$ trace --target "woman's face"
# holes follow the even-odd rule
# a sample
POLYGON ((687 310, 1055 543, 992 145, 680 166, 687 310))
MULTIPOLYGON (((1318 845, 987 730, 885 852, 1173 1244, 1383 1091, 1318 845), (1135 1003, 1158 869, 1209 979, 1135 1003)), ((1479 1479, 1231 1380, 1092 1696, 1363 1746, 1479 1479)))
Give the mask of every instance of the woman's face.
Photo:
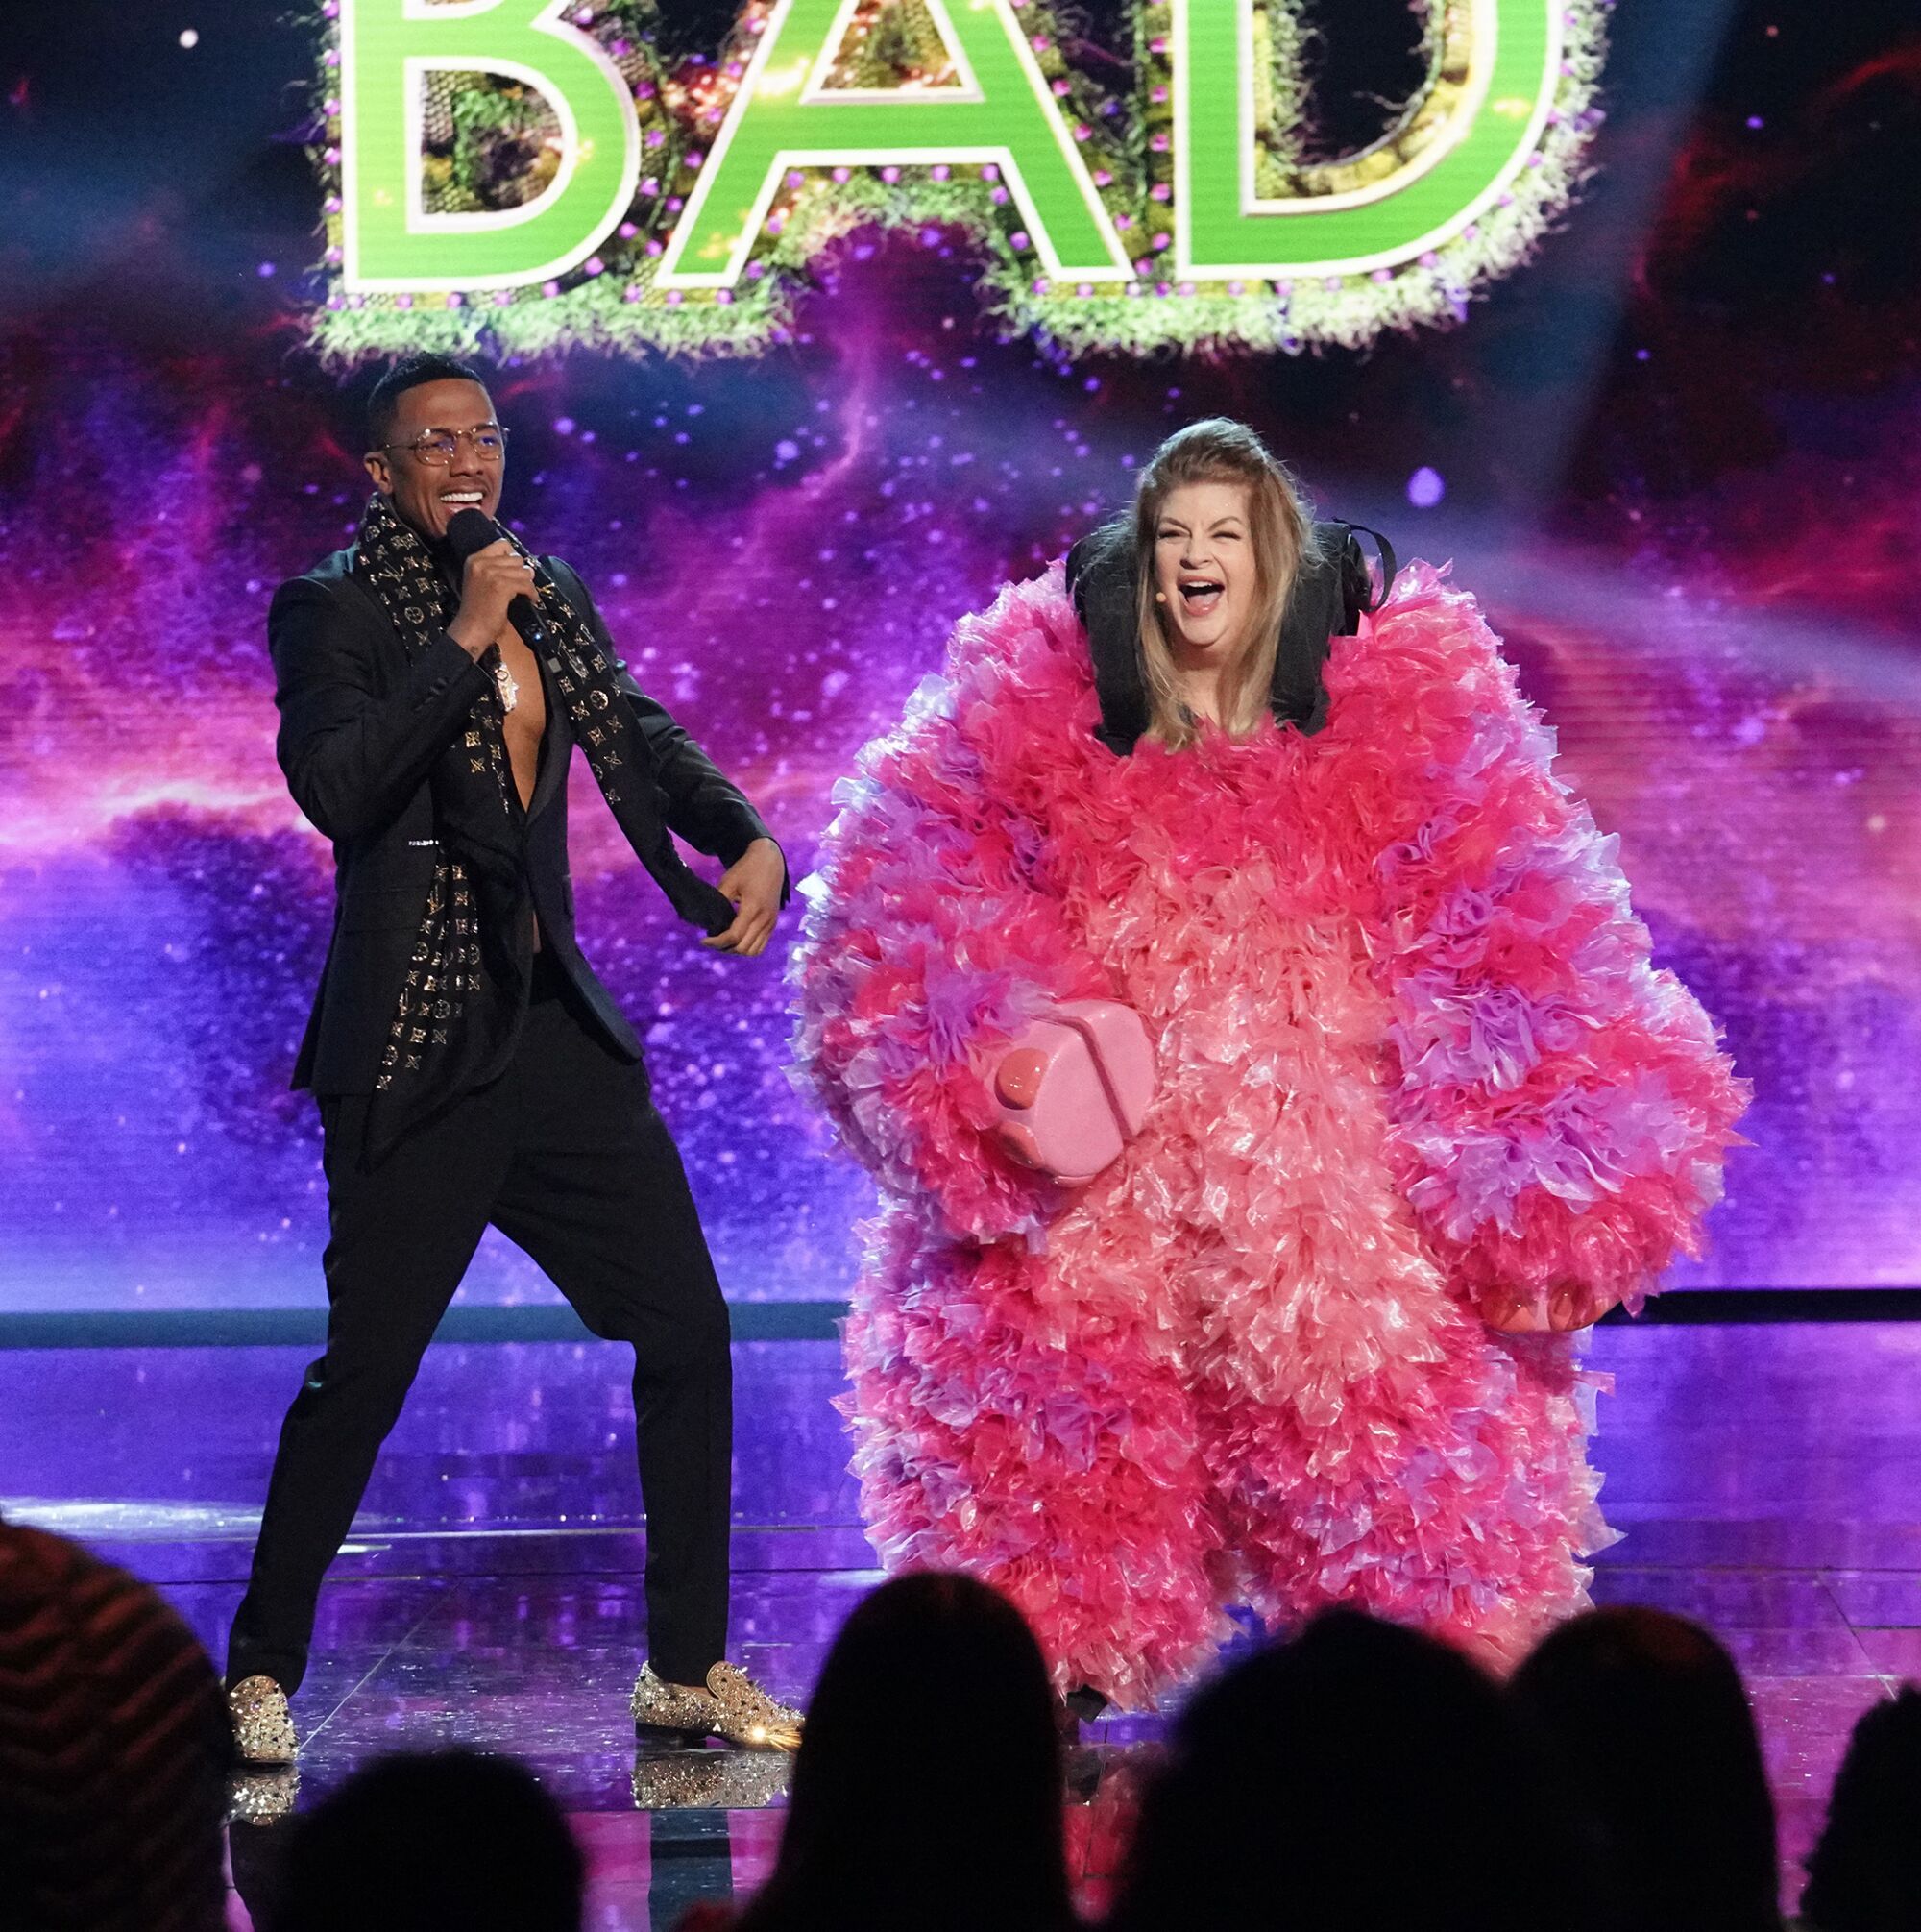
POLYGON ((1173 639, 1190 655, 1231 650, 1244 634, 1256 591, 1248 486, 1238 482, 1216 480, 1179 485, 1166 495, 1155 528, 1154 558, 1155 589, 1173 639))

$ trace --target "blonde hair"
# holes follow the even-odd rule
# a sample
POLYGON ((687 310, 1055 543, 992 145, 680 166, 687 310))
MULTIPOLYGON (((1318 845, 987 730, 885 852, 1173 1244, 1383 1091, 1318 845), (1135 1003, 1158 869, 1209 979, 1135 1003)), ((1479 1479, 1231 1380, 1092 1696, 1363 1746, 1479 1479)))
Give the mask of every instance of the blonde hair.
POLYGON ((1255 571, 1255 597, 1245 632, 1221 674, 1221 721, 1231 737, 1247 736, 1267 713, 1282 616, 1312 532, 1311 519, 1293 478, 1252 429, 1228 418, 1198 421, 1174 433, 1160 446, 1139 477, 1133 512, 1138 631, 1149 703, 1148 734, 1176 748, 1193 742, 1197 728, 1183 702, 1163 607, 1156 600, 1154 563, 1157 527, 1167 497, 1179 486, 1204 482, 1240 483, 1248 491, 1250 536, 1255 571))

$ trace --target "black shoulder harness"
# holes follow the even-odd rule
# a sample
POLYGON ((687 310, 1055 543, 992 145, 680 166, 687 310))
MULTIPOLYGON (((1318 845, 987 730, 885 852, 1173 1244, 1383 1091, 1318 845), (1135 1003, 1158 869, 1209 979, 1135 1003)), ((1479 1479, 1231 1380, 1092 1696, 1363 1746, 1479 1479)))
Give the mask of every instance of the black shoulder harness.
MULTIPOLYGON (((1333 636, 1354 633, 1360 614, 1378 608, 1392 585, 1398 568, 1392 545, 1379 533, 1361 526, 1330 521, 1317 524, 1283 617, 1270 697, 1276 720, 1312 736, 1326 723, 1327 698, 1321 674, 1333 636), (1377 593, 1356 533, 1372 536, 1381 556, 1381 582, 1377 593)), ((1112 751, 1128 756, 1149 722, 1147 689, 1138 643, 1135 570, 1131 528, 1119 519, 1083 537, 1068 551, 1066 584, 1087 634, 1101 713, 1097 735, 1112 751)))

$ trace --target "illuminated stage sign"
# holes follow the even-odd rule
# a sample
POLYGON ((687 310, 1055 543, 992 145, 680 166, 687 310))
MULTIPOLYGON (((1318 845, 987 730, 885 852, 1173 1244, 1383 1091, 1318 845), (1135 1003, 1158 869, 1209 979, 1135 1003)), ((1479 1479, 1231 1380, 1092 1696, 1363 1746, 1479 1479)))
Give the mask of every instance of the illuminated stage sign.
POLYGON ((1459 319, 1474 288, 1518 264, 1567 202, 1593 125, 1602 45, 1599 0, 1432 0, 1424 83, 1379 141, 1358 154, 1321 163, 1304 158, 1303 0, 1181 0, 1131 7, 1132 86, 1118 92, 1082 62, 1039 0, 782 0, 746 6, 719 59, 669 68, 654 47, 654 0, 327 0, 331 34, 324 54, 328 294, 312 320, 318 346, 335 360, 415 347, 750 353, 784 335, 793 297, 836 240, 860 226, 960 228, 980 247, 984 296, 1006 327, 1043 337, 1066 353, 1362 345, 1383 330, 1459 319))

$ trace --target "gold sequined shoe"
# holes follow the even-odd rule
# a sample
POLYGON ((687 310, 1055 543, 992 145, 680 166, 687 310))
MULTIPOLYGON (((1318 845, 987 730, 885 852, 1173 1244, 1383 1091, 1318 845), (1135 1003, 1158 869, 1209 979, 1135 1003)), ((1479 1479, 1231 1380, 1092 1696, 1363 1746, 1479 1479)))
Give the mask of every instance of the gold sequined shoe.
POLYGON ((228 1795, 228 1822, 255 1825, 269 1825, 291 1815, 300 1788, 300 1773, 292 1765, 278 1765, 239 1773, 231 1778, 228 1795))
POLYGON ((704 1689, 669 1684, 656 1675, 650 1663, 644 1666, 632 1695, 631 1709, 636 1725, 645 1732, 689 1743, 710 1735, 748 1748, 792 1751, 799 1748, 804 1722, 801 1713, 771 1699, 738 1667, 722 1661, 710 1668, 704 1689))
POLYGON ((241 1762, 252 1765, 286 1765, 296 1761, 298 1747, 284 1690, 270 1676, 255 1675, 241 1681, 227 1692, 236 1751, 241 1762))
POLYGON ((699 1748, 660 1751, 644 1749, 635 1761, 632 1790, 636 1808, 646 1811, 691 1809, 757 1810, 769 1808, 786 1797, 793 1762, 791 1754, 783 1750, 724 1750, 699 1748))

